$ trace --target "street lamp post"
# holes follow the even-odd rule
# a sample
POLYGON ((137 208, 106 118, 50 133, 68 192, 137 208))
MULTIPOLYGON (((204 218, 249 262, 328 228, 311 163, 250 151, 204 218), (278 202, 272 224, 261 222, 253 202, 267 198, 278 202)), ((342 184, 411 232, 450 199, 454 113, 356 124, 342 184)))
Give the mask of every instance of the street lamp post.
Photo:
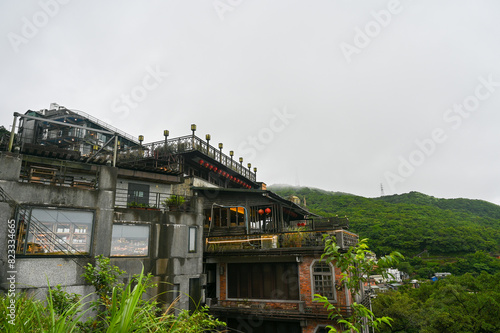
POLYGON ((209 149, 210 145, 209 147, 209 142, 211 138, 211 135, 210 134, 206 134, 207 148, 207 155, 209 155, 209 149))

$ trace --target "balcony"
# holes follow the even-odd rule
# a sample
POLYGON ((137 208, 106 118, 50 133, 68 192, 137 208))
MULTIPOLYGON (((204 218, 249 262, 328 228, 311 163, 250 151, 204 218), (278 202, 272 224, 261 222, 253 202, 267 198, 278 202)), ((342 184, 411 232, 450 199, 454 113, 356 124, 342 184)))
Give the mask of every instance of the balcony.
POLYGON ((152 191, 144 192, 139 192, 139 193, 122 188, 116 188, 115 202, 114 206, 117 208, 128 208, 132 209, 171 212, 195 212, 195 205, 194 198, 189 196, 184 196, 161 192, 152 191))
MULTIPOLYGON (((220 300, 213 298, 207 300, 211 313, 220 316, 230 316, 247 314, 248 315, 257 315, 265 318, 294 320, 313 319, 327 319, 329 312, 321 303, 307 303, 303 301, 290 301, 282 302, 275 300, 267 300, 263 301, 253 300, 220 300)), ((344 305, 336 305, 337 313, 343 317, 351 316, 351 308, 344 305)))
POLYGON ((335 238, 338 245, 342 250, 346 250, 358 242, 358 235, 352 233, 344 230, 325 230, 323 231, 300 231, 264 234, 238 235, 216 236, 205 238, 205 252, 214 255, 227 253, 255 251, 264 252, 276 252, 280 253, 284 251, 303 251, 312 250, 316 251, 324 247, 323 236, 328 235, 335 238))
POLYGON ((210 145, 205 141, 196 136, 190 135, 186 136, 144 144, 130 151, 129 154, 121 155, 118 157, 120 162, 129 162, 138 161, 146 159, 164 159, 169 156, 197 151, 202 153, 233 171, 243 176, 252 181, 256 181, 256 174, 249 170, 232 158, 222 153, 221 150, 210 145))

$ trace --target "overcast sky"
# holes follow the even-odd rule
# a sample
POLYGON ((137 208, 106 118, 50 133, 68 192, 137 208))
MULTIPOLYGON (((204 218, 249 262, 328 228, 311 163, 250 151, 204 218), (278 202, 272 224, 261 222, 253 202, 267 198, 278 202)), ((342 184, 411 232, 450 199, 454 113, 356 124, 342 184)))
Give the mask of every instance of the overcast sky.
POLYGON ((91 114, 135 136, 144 135, 146 142, 161 140, 164 128, 170 130, 171 137, 190 134, 190 123, 196 123, 200 138, 211 133, 213 145, 224 142, 224 152, 231 150, 258 168, 257 179, 270 185, 281 183, 314 187, 372 197, 380 196, 382 183, 386 195, 414 191, 445 198, 466 197, 500 203, 500 1, 373 1, 210 0, 206 1, 85 1, 51 0, 29 1, 0 1, 1 125, 11 127, 14 112, 47 108, 52 102, 91 114))

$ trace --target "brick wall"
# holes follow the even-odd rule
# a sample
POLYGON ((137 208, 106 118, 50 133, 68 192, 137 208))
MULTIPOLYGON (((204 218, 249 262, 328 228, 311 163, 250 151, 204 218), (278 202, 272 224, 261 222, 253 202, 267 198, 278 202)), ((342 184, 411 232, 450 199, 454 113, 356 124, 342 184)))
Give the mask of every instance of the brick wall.
MULTIPOLYGON (((219 301, 219 305, 223 307, 240 308, 246 308, 264 310, 289 310, 300 311, 302 307, 305 313, 328 315, 328 311, 324 309, 323 305, 317 302, 313 302, 313 289, 311 267, 314 261, 320 259, 320 255, 311 255, 307 256, 302 256, 298 266, 300 290, 300 301, 292 302, 288 301, 282 302, 278 301, 270 302, 254 300, 248 301, 239 301, 227 300, 226 288, 227 282, 227 263, 219 263, 224 269, 224 274, 219 276, 219 284, 220 288, 219 301)), ((314 333, 319 324, 321 326, 332 325, 333 321, 323 320, 307 319, 306 324, 303 328, 303 333, 314 333)), ((346 294, 344 288, 339 289, 341 290, 336 290, 336 300, 331 303, 336 306, 346 306, 346 294)), ((334 269, 335 273, 335 281, 340 281, 341 277, 341 273, 339 269, 334 269)))
MULTIPOLYGON (((321 258, 318 256, 304 256, 299 264, 298 271, 299 269, 300 288, 301 296, 301 300, 305 302, 305 307, 311 307, 316 308, 320 305, 318 303, 312 301, 313 297, 313 292, 311 288, 313 287, 311 270, 311 266, 315 260, 319 260, 321 258)), ((346 296, 344 288, 340 290, 336 290, 336 302, 334 302, 334 305, 346 306, 346 296)), ((340 281, 341 277, 340 269, 335 268, 335 282, 340 281)))

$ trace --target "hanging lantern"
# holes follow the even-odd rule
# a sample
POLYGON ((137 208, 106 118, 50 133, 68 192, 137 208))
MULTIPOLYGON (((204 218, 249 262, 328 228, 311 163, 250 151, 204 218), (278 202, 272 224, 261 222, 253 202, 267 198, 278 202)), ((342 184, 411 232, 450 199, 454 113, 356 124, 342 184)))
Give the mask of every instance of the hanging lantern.
POLYGON ((204 161, 200 159, 199 164, 202 165, 204 164, 204 161))
POLYGON ((260 215, 264 214, 264 210, 263 209, 259 209, 258 212, 260 215))
POLYGON ((271 209, 270 208, 266 208, 265 211, 266 215, 267 214, 271 213, 271 209))
POLYGON ((210 165, 209 168, 211 170, 213 170, 214 166, 212 165, 210 165))
POLYGON ((215 172, 217 172, 218 168, 216 167, 214 167, 213 170, 215 172))
POLYGON ((209 163, 205 162, 204 165, 207 169, 209 165, 209 163))

